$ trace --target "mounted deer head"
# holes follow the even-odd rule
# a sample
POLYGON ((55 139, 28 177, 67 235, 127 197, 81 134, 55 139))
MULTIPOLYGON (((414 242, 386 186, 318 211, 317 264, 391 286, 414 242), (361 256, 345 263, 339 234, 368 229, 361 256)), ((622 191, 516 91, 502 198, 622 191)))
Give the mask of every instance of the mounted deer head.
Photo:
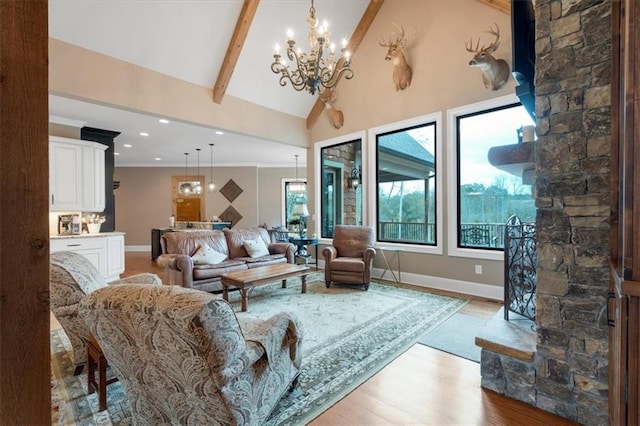
POLYGON ((487 47, 483 46, 479 48, 480 38, 478 38, 475 48, 472 48, 473 44, 471 38, 468 44, 465 42, 466 51, 474 53, 473 59, 469 62, 469 66, 474 67, 479 67, 483 73, 482 76, 485 87, 495 91, 499 89, 508 81, 510 74, 510 68, 506 61, 502 59, 497 59, 491 54, 496 51, 500 44, 499 39, 500 35, 499 28, 496 23, 496 30, 490 27, 489 33, 495 36, 495 41, 487 47))
POLYGON ((334 128, 339 129, 343 126, 344 120, 343 111, 338 110, 334 107, 334 103, 337 97, 335 90, 325 89, 320 93, 319 98, 325 105, 325 111, 326 111, 330 121, 334 128))
POLYGON ((392 33, 390 37, 386 40, 379 42, 379 45, 388 49, 385 58, 386 61, 392 61, 393 69, 393 80, 396 90, 396 91, 403 90, 410 86, 412 78, 412 70, 406 60, 403 49, 407 42, 403 28, 396 25, 399 31, 398 33, 392 33))

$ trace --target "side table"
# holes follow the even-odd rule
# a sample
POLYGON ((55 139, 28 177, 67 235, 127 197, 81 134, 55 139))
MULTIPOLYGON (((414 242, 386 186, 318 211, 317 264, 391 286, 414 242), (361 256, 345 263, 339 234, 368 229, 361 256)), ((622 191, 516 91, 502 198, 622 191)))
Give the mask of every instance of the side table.
POLYGON ((308 263, 318 265, 318 238, 310 238, 290 237, 289 242, 297 246, 297 250, 294 257, 301 257, 308 258, 307 246, 315 246, 315 261, 308 263))
POLYGON ((106 391, 106 386, 112 383, 118 381, 117 375, 108 380, 106 372, 108 364, 100 346, 92 334, 90 334, 87 346, 87 360, 88 372, 87 376, 88 382, 88 395, 96 392, 98 393, 99 401, 99 411, 103 411, 107 408, 106 391), (95 376, 96 366, 98 370, 98 381, 95 376))

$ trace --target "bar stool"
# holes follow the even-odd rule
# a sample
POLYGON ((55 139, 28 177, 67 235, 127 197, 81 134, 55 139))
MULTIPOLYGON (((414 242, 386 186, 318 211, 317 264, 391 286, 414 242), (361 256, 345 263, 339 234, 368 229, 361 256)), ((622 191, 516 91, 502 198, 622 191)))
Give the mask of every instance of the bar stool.
POLYGON ((87 346, 88 385, 88 393, 91 394, 97 391, 99 399, 99 411, 103 411, 107 408, 106 391, 106 386, 117 381, 118 381, 117 375, 107 380, 107 361, 100 346, 92 334, 90 334, 87 346), (98 370, 98 379, 97 381, 95 375, 96 369, 96 365, 98 370))

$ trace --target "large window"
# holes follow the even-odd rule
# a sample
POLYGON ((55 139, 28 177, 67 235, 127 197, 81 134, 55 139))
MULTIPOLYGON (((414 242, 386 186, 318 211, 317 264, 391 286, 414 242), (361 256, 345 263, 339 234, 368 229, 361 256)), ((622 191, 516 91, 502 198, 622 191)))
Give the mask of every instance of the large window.
POLYGON ((534 124, 525 109, 518 102, 459 115, 455 118, 457 149, 457 247, 467 249, 502 250, 504 246, 504 224, 512 214, 518 215, 523 222, 533 222, 535 218, 535 206, 531 191, 531 182, 523 183, 522 168, 498 168, 490 164, 488 157, 489 150, 494 147, 519 143, 518 132, 523 126, 534 124))
POLYGON ((320 224, 321 238, 332 238, 335 225, 343 224, 352 225, 363 225, 362 200, 363 189, 362 168, 362 143, 361 138, 347 142, 326 146, 321 149, 320 204, 321 217, 320 224))
POLYGON ((437 241, 436 222, 436 121, 375 135, 376 136, 377 224, 377 240, 383 242, 435 245, 437 241))

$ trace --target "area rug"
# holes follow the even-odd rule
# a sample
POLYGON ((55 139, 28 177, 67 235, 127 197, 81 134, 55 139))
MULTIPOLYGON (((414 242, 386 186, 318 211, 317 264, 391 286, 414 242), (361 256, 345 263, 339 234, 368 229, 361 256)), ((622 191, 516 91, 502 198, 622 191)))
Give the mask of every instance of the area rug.
MULTIPOLYGON (((248 312, 240 312, 240 300, 238 292, 230 293, 230 301, 239 318, 266 318, 277 312, 291 311, 300 319, 303 336, 303 365, 297 388, 279 402, 268 421, 268 425, 302 425, 312 420, 369 378, 407 349, 429 330, 435 328, 465 305, 467 300, 430 294, 372 282, 368 291, 352 286, 333 286, 327 290, 320 274, 310 277, 306 294, 301 294, 299 280, 290 280, 286 289, 282 289, 279 282, 255 288, 249 293, 248 312)), ((64 333, 53 331, 52 336, 52 370, 56 379, 57 398, 64 402, 58 424, 130 425, 131 421, 125 394, 119 381, 108 386, 108 409, 99 413, 97 395, 87 395, 86 373, 76 376, 69 374, 72 368, 64 333)))
POLYGON ((434 329, 429 331, 416 342, 454 355, 480 363, 480 358, 481 348, 475 345, 475 337, 486 324, 488 320, 483 318, 458 312, 434 329))

